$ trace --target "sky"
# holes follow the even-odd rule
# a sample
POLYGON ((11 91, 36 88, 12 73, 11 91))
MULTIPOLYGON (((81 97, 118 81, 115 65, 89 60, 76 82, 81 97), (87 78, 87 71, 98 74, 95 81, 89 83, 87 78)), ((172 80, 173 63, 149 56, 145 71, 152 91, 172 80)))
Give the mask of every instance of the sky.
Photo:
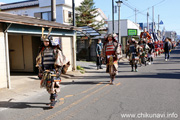
MULTIPOLYGON (((154 20, 157 24, 158 22, 158 15, 160 15, 160 21, 162 20, 164 24, 159 26, 161 31, 164 27, 166 31, 176 31, 179 36, 180 34, 180 15, 179 13, 180 9, 179 4, 180 6, 180 0, 120 0, 123 1, 123 2, 120 9, 121 11, 121 19, 128 19, 134 22, 135 22, 135 8, 137 11, 137 18, 136 16, 137 23, 147 23, 147 13, 149 10, 149 22, 152 22, 153 15, 152 14, 152 6, 154 6, 154 20)), ((111 21, 112 19, 112 0, 94 0, 95 6, 96 8, 100 8, 111 21)), ((0 2, 7 3, 17 2, 22 1, 26 1, 24 0, 0 0, 0 2)), ((118 18, 118 13, 116 13, 114 15, 116 21, 118 18)), ((119 1, 118 0, 114 0, 114 5, 117 5, 115 1, 119 1)))

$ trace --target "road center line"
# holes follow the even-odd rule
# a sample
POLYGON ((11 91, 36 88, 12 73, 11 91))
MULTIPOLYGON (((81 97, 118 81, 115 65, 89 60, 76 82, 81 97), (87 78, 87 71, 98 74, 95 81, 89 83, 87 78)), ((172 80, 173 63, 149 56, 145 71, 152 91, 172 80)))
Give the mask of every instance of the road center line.
POLYGON ((108 84, 104 86, 103 86, 96 90, 87 95, 73 103, 62 109, 58 111, 52 115, 46 118, 45 120, 49 120, 53 118, 59 114, 61 114, 61 113, 66 111, 73 107, 74 106, 80 103, 84 100, 98 92, 104 88, 110 85, 108 84))

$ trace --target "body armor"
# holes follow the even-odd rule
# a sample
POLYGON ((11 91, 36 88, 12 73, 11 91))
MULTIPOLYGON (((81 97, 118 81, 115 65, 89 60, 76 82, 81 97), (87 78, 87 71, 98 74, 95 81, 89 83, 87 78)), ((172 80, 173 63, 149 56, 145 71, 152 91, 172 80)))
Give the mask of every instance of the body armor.
POLYGON ((46 47, 48 48, 45 48, 43 52, 42 59, 43 63, 42 61, 43 69, 44 70, 50 70, 54 69, 55 57, 54 49, 50 48, 46 47))

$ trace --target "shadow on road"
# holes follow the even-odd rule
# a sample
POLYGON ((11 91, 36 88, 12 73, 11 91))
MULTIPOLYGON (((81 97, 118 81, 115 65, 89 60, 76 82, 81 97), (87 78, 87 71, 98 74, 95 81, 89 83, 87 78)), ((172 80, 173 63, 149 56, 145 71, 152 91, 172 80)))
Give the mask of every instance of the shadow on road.
POLYGON ((109 81, 76 81, 78 82, 75 81, 73 82, 61 82, 61 85, 92 85, 100 83, 103 84, 109 84, 109 81))
POLYGON ((0 101, 0 108, 10 108, 19 109, 34 108, 41 108, 45 110, 49 109, 49 108, 48 104, 50 103, 43 103, 33 102, 35 103, 31 102, 16 102, 4 101, 0 101))
POLYGON ((158 73, 155 75, 125 75, 117 76, 117 78, 153 78, 166 79, 180 79, 180 77, 179 72, 175 73, 158 73))
POLYGON ((39 78, 35 77, 28 77, 28 78, 36 80, 41 80, 39 78))
POLYGON ((173 70, 177 71, 175 70, 179 71, 180 71, 180 69, 156 69, 157 70, 163 70, 168 71, 166 70, 170 71, 173 70))

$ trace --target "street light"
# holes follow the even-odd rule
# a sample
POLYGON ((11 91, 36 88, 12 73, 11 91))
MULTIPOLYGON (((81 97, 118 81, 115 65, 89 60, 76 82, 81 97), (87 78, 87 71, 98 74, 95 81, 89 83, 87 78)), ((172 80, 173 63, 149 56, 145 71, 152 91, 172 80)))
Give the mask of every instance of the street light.
POLYGON ((118 14, 119 12, 118 17, 118 35, 119 33, 118 38, 118 43, 122 44, 121 43, 121 32, 120 19, 120 11, 121 3, 123 3, 123 2, 119 0, 117 1, 116 1, 118 8, 118 14))

